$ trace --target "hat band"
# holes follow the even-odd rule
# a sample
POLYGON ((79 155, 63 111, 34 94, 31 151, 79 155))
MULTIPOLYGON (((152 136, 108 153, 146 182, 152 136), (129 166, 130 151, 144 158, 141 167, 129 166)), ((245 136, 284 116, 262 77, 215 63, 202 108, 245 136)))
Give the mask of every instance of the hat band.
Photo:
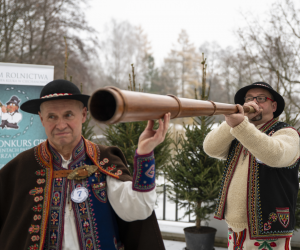
POLYGON ((266 87, 270 89, 272 89, 272 88, 266 85, 262 84, 252 84, 256 86, 261 86, 266 87))
POLYGON ((60 96, 64 96, 73 95, 70 93, 53 93, 55 94, 51 94, 43 96, 39 99, 43 99, 46 98, 51 98, 60 96))

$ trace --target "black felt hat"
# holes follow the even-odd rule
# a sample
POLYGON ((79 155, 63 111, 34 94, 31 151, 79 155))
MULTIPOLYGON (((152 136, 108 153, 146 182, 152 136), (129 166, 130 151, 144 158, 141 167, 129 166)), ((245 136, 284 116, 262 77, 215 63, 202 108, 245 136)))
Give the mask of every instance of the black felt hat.
POLYGON ((285 106, 285 102, 282 96, 278 93, 268 84, 264 82, 256 82, 252 84, 244 87, 237 91, 234 98, 235 103, 238 104, 243 105, 245 101, 244 99, 246 94, 248 91, 249 90, 255 88, 262 88, 267 90, 273 95, 274 99, 277 103, 277 109, 274 113, 273 111, 274 117, 275 118, 277 118, 283 111, 285 106))
POLYGON ((35 99, 29 100, 22 104, 20 108, 24 111, 29 113, 36 114, 40 111, 40 106, 43 102, 55 100, 64 99, 76 100, 81 101, 84 105, 86 108, 90 96, 81 94, 80 90, 79 89, 76 85, 71 82, 66 80, 59 79, 48 83, 43 88, 40 95, 40 99, 35 99))

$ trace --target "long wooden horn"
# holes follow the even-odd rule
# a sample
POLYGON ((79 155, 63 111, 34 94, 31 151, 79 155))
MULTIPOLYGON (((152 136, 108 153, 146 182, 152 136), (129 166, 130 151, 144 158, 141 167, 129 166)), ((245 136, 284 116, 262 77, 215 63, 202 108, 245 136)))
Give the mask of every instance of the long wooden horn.
MULTIPOLYGON (((171 114, 171 119, 185 117, 204 116, 237 113, 238 109, 236 105, 209 101, 205 101, 185 98, 181 98, 171 95, 163 95, 144 93, 131 91, 121 90, 115 87, 107 87, 96 90, 91 96, 89 100, 89 110, 93 118, 102 123, 109 124, 113 124, 121 122, 132 122, 163 118, 164 114, 170 112, 171 114)), ((254 112, 253 107, 244 107, 244 112, 254 112)))

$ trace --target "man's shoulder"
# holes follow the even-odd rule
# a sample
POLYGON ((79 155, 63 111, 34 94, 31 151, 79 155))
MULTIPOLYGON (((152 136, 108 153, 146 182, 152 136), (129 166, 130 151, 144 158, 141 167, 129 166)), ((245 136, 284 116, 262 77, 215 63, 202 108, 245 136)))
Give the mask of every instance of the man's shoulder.
POLYGON ((100 154, 117 154, 117 155, 121 153, 122 154, 123 154, 121 149, 119 147, 115 146, 111 146, 95 143, 88 140, 86 140, 88 144, 93 145, 95 145, 100 150, 100 154))
POLYGON ((282 133, 286 133, 284 132, 291 133, 292 133, 296 135, 300 136, 300 135, 297 129, 290 125, 290 124, 283 122, 278 121, 276 125, 272 128, 268 130, 270 131, 267 131, 272 134, 277 133, 275 134, 282 133))

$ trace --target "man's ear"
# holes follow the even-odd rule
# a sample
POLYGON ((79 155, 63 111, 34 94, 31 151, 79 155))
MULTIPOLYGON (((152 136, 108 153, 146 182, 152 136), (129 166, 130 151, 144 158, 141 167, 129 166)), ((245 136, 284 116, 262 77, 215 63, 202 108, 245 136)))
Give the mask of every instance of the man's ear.
POLYGON ((277 102, 275 101, 273 102, 272 103, 272 110, 274 113, 277 109, 277 102))
POLYGON ((82 110, 82 123, 84 123, 86 121, 87 117, 87 107, 84 107, 82 110))
POLYGON ((40 118, 42 125, 44 126, 43 122, 43 118, 40 111, 39 110, 38 114, 40 118))

